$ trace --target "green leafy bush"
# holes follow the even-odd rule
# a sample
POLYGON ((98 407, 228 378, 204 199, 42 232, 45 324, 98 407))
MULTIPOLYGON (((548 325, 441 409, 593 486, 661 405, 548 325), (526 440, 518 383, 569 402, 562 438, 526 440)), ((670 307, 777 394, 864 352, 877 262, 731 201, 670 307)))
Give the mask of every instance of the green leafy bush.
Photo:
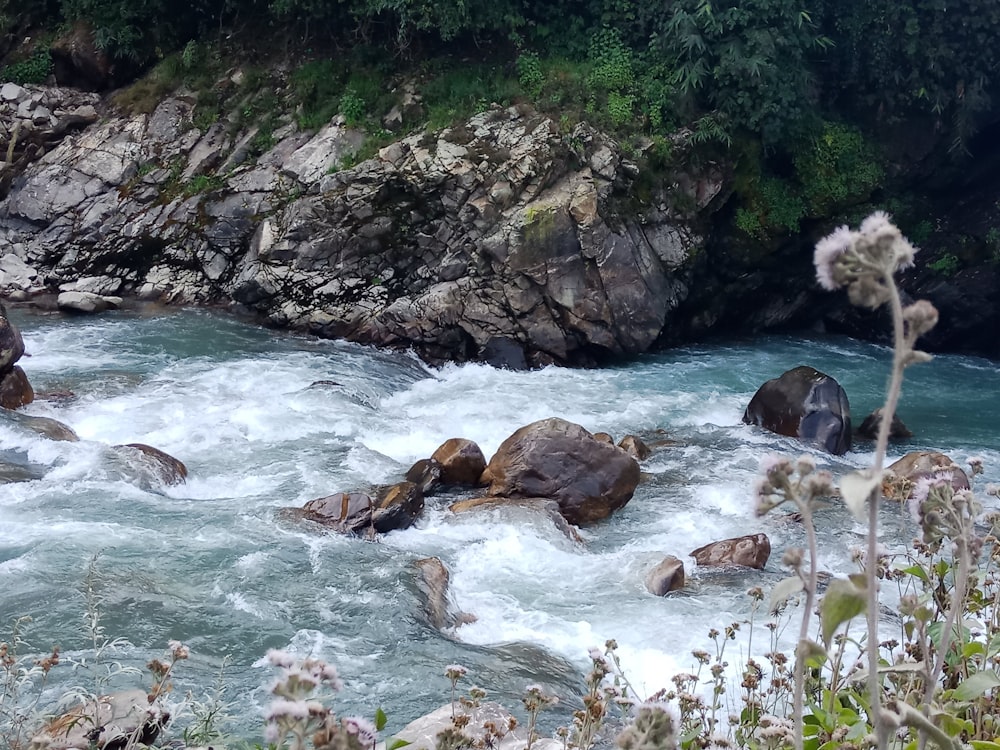
POLYGON ((54 65, 48 49, 40 45, 36 49, 31 56, 23 60, 9 64, 0 69, 0 80, 9 81, 20 84, 44 84, 53 71, 54 65))

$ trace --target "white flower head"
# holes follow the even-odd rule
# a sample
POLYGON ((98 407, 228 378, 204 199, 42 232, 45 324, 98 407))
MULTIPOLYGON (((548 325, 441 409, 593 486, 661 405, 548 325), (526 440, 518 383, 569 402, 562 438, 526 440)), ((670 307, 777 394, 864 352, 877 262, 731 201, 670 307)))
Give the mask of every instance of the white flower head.
POLYGON ((857 238, 857 233, 851 231, 847 226, 843 225, 837 228, 830 234, 821 239, 816 245, 814 256, 814 262, 818 282, 825 289, 832 291, 843 285, 843 281, 837 279, 835 266, 838 260, 851 249, 857 238))

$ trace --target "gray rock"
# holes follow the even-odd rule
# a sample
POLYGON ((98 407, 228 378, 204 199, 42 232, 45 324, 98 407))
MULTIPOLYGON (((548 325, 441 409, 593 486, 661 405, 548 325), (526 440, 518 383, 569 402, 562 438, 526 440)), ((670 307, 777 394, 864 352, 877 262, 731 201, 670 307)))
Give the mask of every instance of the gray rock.
MULTIPOLYGON (((520 723, 500 739, 486 741, 487 733, 485 727, 492 726, 506 730, 511 724, 512 715, 498 703, 485 702, 475 707, 444 705, 429 714, 415 720, 393 735, 393 739, 406 740, 412 750, 434 750, 437 746, 436 737, 443 731, 452 727, 453 711, 469 717, 467 723, 462 731, 472 738, 471 747, 487 746, 497 750, 523 750, 527 743, 526 726, 520 723)), ((535 738, 531 746, 537 750, 561 750, 563 743, 553 738, 535 738)), ((387 743, 379 743, 375 750, 385 750, 387 743)))
POLYGON ((95 717, 93 704, 89 703, 73 709, 51 721, 38 731, 31 739, 31 747, 43 747, 49 750, 74 750, 95 747, 99 749, 151 744, 156 738, 170 717, 158 706, 150 705, 146 691, 136 689, 102 696, 97 701, 97 712, 95 717))
POLYGON ((7 102, 19 102, 27 98, 29 93, 26 89, 12 82, 6 82, 0 88, 0 100, 7 102))
POLYGON ((100 295, 89 292, 67 291, 59 294, 57 298, 57 305, 60 310, 90 314, 102 312, 108 310, 111 306, 107 300, 100 295))
POLYGON ((645 582, 647 590, 655 596, 663 596, 670 592, 683 588, 685 584, 685 573, 682 561, 674 556, 668 556, 648 573, 645 582))

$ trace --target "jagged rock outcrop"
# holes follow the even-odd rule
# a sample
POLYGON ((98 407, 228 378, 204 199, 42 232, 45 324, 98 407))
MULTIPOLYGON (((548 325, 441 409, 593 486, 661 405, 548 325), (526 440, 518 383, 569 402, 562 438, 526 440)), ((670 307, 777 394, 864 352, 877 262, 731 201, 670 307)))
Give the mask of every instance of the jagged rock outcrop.
POLYGON ((713 210, 726 185, 723 170, 711 162, 659 182, 640 202, 633 198, 637 170, 614 141, 584 125, 564 135, 553 121, 527 108, 492 109, 451 130, 407 136, 349 170, 336 170, 360 146, 362 135, 337 119, 312 136, 289 124, 275 132, 275 147, 253 159, 251 133, 232 137, 222 122, 202 130, 192 126, 193 103, 177 97, 165 101, 150 115, 115 117, 65 138, 14 181, 9 197, 0 204, 0 247, 55 288, 101 294, 134 294, 178 302, 201 303, 234 300, 281 325, 373 344, 412 347, 429 360, 487 359, 515 367, 552 362, 585 363, 607 356, 645 351, 661 334, 670 313, 688 293, 686 263, 701 244, 698 215, 713 210), (115 290, 109 293, 66 286, 83 280, 115 290))
POLYGON ((739 566, 760 569, 764 568, 770 555, 771 547, 768 537, 761 533, 713 542, 693 550, 690 554, 696 561, 699 566, 714 567, 739 566))

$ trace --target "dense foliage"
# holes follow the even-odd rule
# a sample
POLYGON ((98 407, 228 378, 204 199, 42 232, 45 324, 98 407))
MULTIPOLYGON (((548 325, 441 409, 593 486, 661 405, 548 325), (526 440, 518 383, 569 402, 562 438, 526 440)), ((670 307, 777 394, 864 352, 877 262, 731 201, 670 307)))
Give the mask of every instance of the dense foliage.
MULTIPOLYGON (((163 0, 0 0, 0 55, 10 50, 2 76, 22 82, 39 82, 53 70, 41 34, 53 39, 68 28, 90 28, 97 47, 137 72, 158 64, 180 70, 190 79, 210 56, 234 40, 249 40, 259 61, 268 59, 261 42, 299 67, 290 76, 301 127, 315 128, 339 112, 354 124, 368 124, 377 142, 387 93, 416 73, 427 110, 425 122, 439 127, 495 102, 527 101, 561 119, 567 130, 580 118, 615 133, 668 164, 671 133, 686 127, 698 142, 729 151, 727 161, 737 167, 735 225, 749 242, 772 240, 801 229, 801 222, 862 209, 892 172, 880 145, 894 141, 903 122, 915 140, 925 136, 962 155, 974 134, 995 121, 994 98, 1000 85, 1000 53, 991 41, 1000 37, 1000 3, 983 0, 468 0, 457 2, 418 0, 194 0, 180 5, 163 0), (33 34, 31 46, 18 41, 33 34)), ((266 146, 277 108, 289 104, 267 96, 242 109, 261 126, 260 146, 266 146)), ((170 81, 145 86, 148 99, 169 89, 170 81)), ((202 118, 222 116, 220 111, 202 107, 202 118)))

